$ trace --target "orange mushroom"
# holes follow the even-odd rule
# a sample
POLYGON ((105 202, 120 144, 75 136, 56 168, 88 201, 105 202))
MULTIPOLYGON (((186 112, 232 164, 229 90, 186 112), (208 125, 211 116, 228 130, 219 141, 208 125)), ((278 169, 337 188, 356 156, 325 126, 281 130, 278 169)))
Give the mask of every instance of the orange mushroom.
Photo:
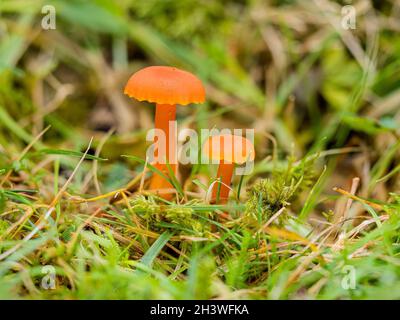
POLYGON ((254 159, 255 153, 253 144, 247 139, 243 137, 229 134, 218 135, 209 137, 205 143, 203 148, 203 152, 209 159, 218 160, 219 162, 219 166, 216 179, 221 180, 213 185, 211 199, 211 203, 217 203, 219 199, 219 203, 224 204, 227 202, 229 196, 230 186, 234 169, 236 164, 242 164, 248 161, 253 161, 254 159), (218 196, 218 189, 219 191, 219 197, 218 196))
MULTIPOLYGON (((177 138, 175 132, 170 133, 170 128, 169 123, 176 120, 176 104, 185 105, 192 103, 202 103, 205 99, 205 90, 201 81, 191 73, 173 67, 161 66, 152 66, 140 70, 132 75, 125 86, 124 93, 130 97, 142 101, 146 101, 156 103, 155 122, 155 128, 163 131, 165 135, 165 146, 159 146, 159 150, 165 150, 165 157, 175 175, 177 171, 176 142, 177 138)), ((173 186, 159 174, 153 173, 150 184, 150 190, 156 190, 164 199, 171 199, 173 194, 165 189, 173 189, 173 186)), ((169 176, 167 164, 163 163, 154 163, 153 165, 165 175, 169 176)))

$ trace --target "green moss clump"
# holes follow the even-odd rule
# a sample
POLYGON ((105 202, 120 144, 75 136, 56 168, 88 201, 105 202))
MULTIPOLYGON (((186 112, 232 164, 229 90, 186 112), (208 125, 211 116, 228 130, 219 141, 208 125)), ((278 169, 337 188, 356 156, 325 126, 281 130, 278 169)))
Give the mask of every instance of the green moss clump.
POLYGON ((144 219, 151 224, 153 223, 161 220, 161 206, 156 203, 154 198, 153 197, 149 197, 147 198, 143 196, 138 196, 131 201, 131 205, 134 212, 139 214, 144 219))
POLYGON ((3 235, 5 231, 9 228, 10 225, 8 221, 4 220, 0 220, 0 235, 3 235))
POLYGON ((189 206, 194 203, 189 203, 185 205, 178 205, 170 206, 162 205, 156 202, 155 198, 151 197, 138 196, 131 201, 131 206, 134 212, 140 216, 146 223, 148 227, 154 230, 161 230, 167 228, 172 228, 178 230, 182 233, 186 233, 190 232, 198 236, 203 236, 208 232, 210 228, 209 224, 205 223, 204 221, 200 221, 199 217, 195 214, 195 210, 189 206))
MULTIPOLYGON (((282 169, 274 169, 269 178, 259 180, 249 189, 245 213, 246 217, 255 222, 261 223, 265 222, 274 214, 283 207, 289 206, 291 201, 304 190, 311 187, 317 177, 314 168, 316 157, 311 159, 296 163, 293 158, 289 158, 286 167, 282 169)), ((284 219, 285 215, 281 215, 280 220, 284 219)))

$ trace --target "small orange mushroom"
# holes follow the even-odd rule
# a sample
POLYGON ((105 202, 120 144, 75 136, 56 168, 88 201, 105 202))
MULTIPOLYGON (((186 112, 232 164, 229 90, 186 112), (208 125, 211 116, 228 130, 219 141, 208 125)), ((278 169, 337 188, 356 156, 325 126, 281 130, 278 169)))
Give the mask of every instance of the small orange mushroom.
MULTIPOLYGON (((165 146, 160 146, 158 151, 164 147, 166 159, 175 175, 177 171, 176 142, 177 138, 174 132, 170 133, 169 122, 176 120, 176 104, 185 105, 192 103, 201 103, 205 101, 205 90, 201 81, 191 73, 173 67, 161 66, 152 66, 140 70, 132 75, 125 86, 124 93, 130 97, 142 101, 146 101, 156 103, 155 122, 155 128, 164 131, 166 144, 165 146)), ((173 186, 159 174, 153 173, 150 185, 150 190, 156 190, 164 199, 172 199, 173 193, 169 192, 165 189, 173 189, 173 186)), ((167 164, 161 163, 154 163, 153 165, 165 175, 169 177, 167 164)))
POLYGON ((248 161, 253 161, 254 159, 255 153, 253 144, 247 139, 243 137, 229 134, 218 135, 209 137, 205 143, 203 149, 204 154, 210 159, 217 160, 219 161, 219 166, 217 174, 217 178, 220 182, 215 183, 212 189, 211 203, 217 203, 218 191, 219 189, 219 203, 224 204, 227 202, 229 196, 230 186, 234 169, 236 164, 242 164, 248 161))

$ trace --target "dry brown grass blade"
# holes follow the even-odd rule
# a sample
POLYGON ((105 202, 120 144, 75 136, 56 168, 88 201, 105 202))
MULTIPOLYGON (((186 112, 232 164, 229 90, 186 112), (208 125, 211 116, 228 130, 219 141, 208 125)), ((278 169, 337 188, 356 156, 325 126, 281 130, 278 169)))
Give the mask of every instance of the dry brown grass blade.
POLYGON ((337 187, 334 187, 333 190, 346 196, 354 200, 367 204, 373 208, 379 210, 383 210, 383 207, 380 205, 364 199, 358 197, 350 193, 349 192, 337 187))
POLYGON ((263 230, 269 234, 273 236, 281 238, 287 240, 298 241, 309 246, 310 246, 311 250, 317 253, 318 249, 311 241, 310 241, 294 232, 283 229, 281 229, 274 227, 265 227, 263 230))

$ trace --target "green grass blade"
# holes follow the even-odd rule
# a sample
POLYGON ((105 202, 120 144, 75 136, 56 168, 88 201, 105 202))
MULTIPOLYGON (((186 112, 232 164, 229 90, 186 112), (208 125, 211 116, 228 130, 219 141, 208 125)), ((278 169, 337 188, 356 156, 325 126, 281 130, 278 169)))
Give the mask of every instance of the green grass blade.
POLYGON ((171 238, 172 234, 167 231, 164 232, 164 233, 160 235, 157 239, 147 251, 140 261, 144 266, 151 267, 153 264, 155 259, 166 244, 169 240, 171 238))
MULTIPOLYGON (((77 151, 70 150, 56 149, 52 149, 44 148, 46 149, 41 149, 33 154, 34 155, 46 154, 51 155, 62 155, 80 158, 84 155, 84 153, 77 151)), ((92 160, 103 161, 107 161, 108 159, 103 158, 87 154, 86 153, 85 158, 85 159, 92 160)))

